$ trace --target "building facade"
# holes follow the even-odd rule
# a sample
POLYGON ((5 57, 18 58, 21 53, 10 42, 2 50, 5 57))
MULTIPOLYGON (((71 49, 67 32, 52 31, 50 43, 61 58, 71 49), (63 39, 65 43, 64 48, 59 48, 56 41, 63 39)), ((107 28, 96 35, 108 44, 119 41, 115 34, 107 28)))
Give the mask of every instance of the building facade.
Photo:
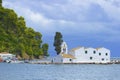
POLYGON ((103 47, 99 48, 90 48, 80 47, 74 48, 69 51, 68 52, 68 48, 67 45, 64 41, 61 46, 61 53, 54 58, 53 57, 53 62, 56 63, 110 63, 110 50, 103 47))
POLYGON ((61 50, 60 54, 53 58, 52 62, 55 63, 72 63, 72 60, 76 58, 72 55, 70 54, 68 54, 68 47, 66 43, 67 42, 63 42, 61 45, 61 50))
POLYGON ((5 52, 1 52, 3 53, 0 53, 0 59, 3 61, 15 58, 15 55, 5 52))
POLYGON ((107 49, 102 47, 103 48, 98 48, 96 49, 92 48, 78 47, 79 48, 75 48, 71 50, 70 50, 69 54, 73 55, 76 59, 73 60, 73 63, 109 63, 110 61, 110 50, 107 49))

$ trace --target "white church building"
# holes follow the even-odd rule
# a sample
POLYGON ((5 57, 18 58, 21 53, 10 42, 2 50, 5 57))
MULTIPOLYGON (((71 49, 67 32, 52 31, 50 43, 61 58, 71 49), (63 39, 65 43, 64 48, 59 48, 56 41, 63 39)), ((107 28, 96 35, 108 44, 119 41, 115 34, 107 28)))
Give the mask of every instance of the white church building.
POLYGON ((94 49, 96 48, 90 48, 80 47, 74 48, 69 51, 68 52, 68 48, 66 42, 63 42, 61 46, 61 53, 55 57, 54 57, 52 62, 55 63, 110 63, 110 50, 103 47, 99 48, 94 49))

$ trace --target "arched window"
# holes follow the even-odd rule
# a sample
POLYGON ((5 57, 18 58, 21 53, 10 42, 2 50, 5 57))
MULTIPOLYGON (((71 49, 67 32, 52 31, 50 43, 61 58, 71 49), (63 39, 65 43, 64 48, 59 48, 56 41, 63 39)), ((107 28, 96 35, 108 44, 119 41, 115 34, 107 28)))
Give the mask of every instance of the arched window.
POLYGON ((101 53, 98 54, 101 56, 101 53))
POLYGON ((69 61, 72 61, 72 59, 69 59, 69 61))
POLYGON ((104 61, 104 58, 102 58, 102 61, 104 61))
POLYGON ((97 51, 93 51, 94 55, 96 52, 97 51))
POLYGON ((107 56, 108 56, 108 53, 104 54, 107 56))
POLYGON ((90 60, 94 59, 92 58, 94 57, 90 57, 90 60))
POLYGON ((66 48, 63 48, 63 52, 65 53, 66 52, 66 48))
POLYGON ((87 54, 87 51, 85 51, 85 54, 87 54))

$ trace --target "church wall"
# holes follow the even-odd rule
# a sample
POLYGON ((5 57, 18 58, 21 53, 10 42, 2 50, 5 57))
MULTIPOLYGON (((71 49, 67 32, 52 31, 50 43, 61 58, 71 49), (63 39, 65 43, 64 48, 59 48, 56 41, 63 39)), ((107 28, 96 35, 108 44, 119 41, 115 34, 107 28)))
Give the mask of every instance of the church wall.
POLYGON ((110 62, 110 51, 106 49, 102 49, 101 47, 101 50, 97 50, 93 48, 89 48, 85 49, 82 48, 80 49, 75 50, 75 54, 74 52, 75 56, 76 59, 72 62, 77 63, 105 63, 110 62), (106 52, 108 54, 106 57, 106 52), (101 55, 98 54, 101 53, 101 55))
POLYGON ((57 56, 53 58, 53 63, 62 63, 63 61, 63 59, 61 55, 57 55, 57 56))
POLYGON ((87 48, 81 47, 75 48, 69 51, 69 53, 68 52, 68 50, 67 45, 64 41, 61 46, 61 53, 54 58, 53 61, 55 63, 109 63, 110 61, 110 50, 109 50, 105 48, 97 48, 99 49, 91 48, 87 48), (60 55, 61 54, 65 53, 64 54, 70 54, 75 57, 75 59, 65 58, 60 55))
POLYGON ((72 63, 72 59, 68 58, 63 58, 63 63, 72 63))
POLYGON ((110 62, 110 50, 109 50, 105 48, 102 48, 98 50, 99 61, 106 63, 104 62, 110 62), (101 52, 101 56, 100 54, 101 52), (107 55, 106 56, 106 54, 107 54, 107 55))

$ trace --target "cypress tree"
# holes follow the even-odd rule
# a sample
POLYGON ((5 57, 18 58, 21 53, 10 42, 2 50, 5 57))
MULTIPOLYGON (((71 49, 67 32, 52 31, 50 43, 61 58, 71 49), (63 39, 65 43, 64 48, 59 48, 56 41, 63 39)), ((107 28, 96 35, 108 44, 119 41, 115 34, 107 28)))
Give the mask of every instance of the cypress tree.
POLYGON ((61 45, 63 41, 62 38, 62 34, 60 32, 56 32, 54 39, 54 44, 55 50, 57 53, 57 55, 59 55, 61 51, 61 45))

